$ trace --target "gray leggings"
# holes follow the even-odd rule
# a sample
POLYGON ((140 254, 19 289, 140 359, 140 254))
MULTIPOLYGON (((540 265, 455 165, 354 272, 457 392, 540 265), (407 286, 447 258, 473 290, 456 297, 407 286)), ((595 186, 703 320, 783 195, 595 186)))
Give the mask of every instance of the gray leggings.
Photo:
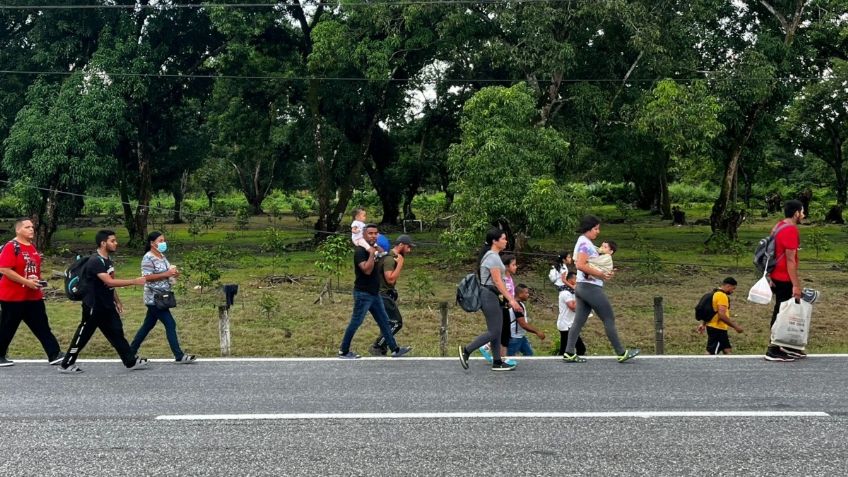
POLYGON ((574 354, 577 340, 580 336, 581 331, 587 320, 589 313, 593 310, 603 323, 606 334, 617 355, 623 354, 625 350, 620 342, 615 325, 615 315, 602 287, 597 285, 582 282, 577 284, 575 291, 576 301, 576 313, 574 322, 568 333, 568 338, 565 353, 574 354))
POLYGON ((481 292, 481 300, 482 310, 486 320, 487 331, 474 339, 465 349, 470 353, 487 343, 491 343, 491 352, 494 361, 500 361, 501 345, 500 341, 503 319, 503 312, 497 295, 487 288, 483 288, 481 292))

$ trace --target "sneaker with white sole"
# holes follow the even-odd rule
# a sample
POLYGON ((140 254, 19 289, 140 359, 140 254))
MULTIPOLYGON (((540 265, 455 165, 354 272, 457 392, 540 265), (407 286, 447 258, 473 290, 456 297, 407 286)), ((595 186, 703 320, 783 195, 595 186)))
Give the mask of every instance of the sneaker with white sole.
POLYGON ((347 353, 342 353, 344 352, 340 351, 338 353, 338 358, 341 359, 345 359, 349 360, 358 359, 362 357, 358 354, 357 354, 352 351, 348 351, 347 353))
POLYGON ((764 357, 765 360, 775 362, 791 362, 795 361, 795 358, 790 356, 782 351, 778 348, 779 349, 769 349, 766 353, 764 357))
POLYGON ((49 361, 50 366, 51 365, 55 365, 60 364, 63 360, 65 356, 65 353, 60 351, 58 355, 53 359, 49 361))
POLYGON ((398 358, 403 356, 411 352, 412 348, 413 347, 407 346, 403 346, 392 352, 391 355, 392 358, 398 358))
POLYGON ((570 363, 585 363, 587 362, 586 358, 584 358, 575 353, 573 354, 568 353, 564 353, 562 357, 563 362, 570 363))
POLYGON ((485 360, 489 363, 493 363, 493 357, 490 351, 487 346, 489 345, 483 345, 485 346, 481 346, 478 350, 485 360))
POLYGON ((623 363, 639 355, 641 351, 639 348, 635 348, 631 349, 626 349, 622 355, 617 356, 617 360, 619 363, 623 363))
POLYGON ((14 361, 9 360, 5 357, 0 357, 0 367, 7 367, 12 366, 14 365, 14 361))
POLYGON ((127 369, 132 370, 139 370, 146 369, 149 367, 149 363, 147 359, 143 358, 136 358, 136 362, 131 366, 127 369))
POLYGON ((176 364, 191 364, 196 363, 196 355, 184 354, 180 359, 176 360, 175 361, 176 364))
POLYGON ((61 365, 57 368, 58 372, 64 374, 79 374, 83 372, 83 371, 78 365, 74 364, 73 364, 64 369, 61 365))
POLYGON ((807 357, 807 355, 804 351, 792 348, 780 347, 779 350, 783 353, 793 358, 798 359, 802 359, 807 357))
POLYGON ((510 371, 514 370, 516 366, 514 365, 510 365, 505 362, 502 362, 498 363, 493 363, 492 368, 493 371, 510 371))
POLYGON ((462 368, 466 370, 469 368, 468 363, 469 358, 470 356, 463 346, 459 345, 459 357, 462 368))

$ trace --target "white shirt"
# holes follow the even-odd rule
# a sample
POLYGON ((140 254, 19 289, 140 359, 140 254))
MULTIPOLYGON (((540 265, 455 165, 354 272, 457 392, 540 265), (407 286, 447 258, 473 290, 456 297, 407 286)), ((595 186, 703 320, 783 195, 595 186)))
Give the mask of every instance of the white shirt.
MULTIPOLYGON (((518 322, 518 318, 516 317, 514 309, 509 308, 509 314, 511 322, 511 338, 522 338, 526 336, 526 331, 518 322)), ((529 318, 524 303, 518 302, 523 309, 524 317, 525 321, 529 323, 529 318)))
MULTIPOLYGON (((599 255, 597 249, 585 235, 581 235, 576 242, 573 254, 576 260, 580 253, 585 253, 588 259, 599 255)), ((602 280, 586 274, 583 271, 577 270, 577 283, 589 283, 595 285, 602 286, 605 284, 602 280)))
POLYGON ((574 294, 568 290, 564 290, 559 293, 558 301, 559 311, 557 322, 557 327, 559 331, 566 331, 570 329, 573 324, 576 312, 568 308, 567 303, 575 300, 574 294))

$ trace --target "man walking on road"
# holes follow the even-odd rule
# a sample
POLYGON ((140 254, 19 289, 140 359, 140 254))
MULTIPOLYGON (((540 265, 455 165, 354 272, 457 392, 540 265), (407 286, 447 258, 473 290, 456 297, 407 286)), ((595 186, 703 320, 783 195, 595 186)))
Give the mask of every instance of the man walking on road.
POLYGON ((125 367, 135 370, 147 368, 148 363, 147 359, 139 358, 133 352, 124 335, 120 314, 123 313, 123 306, 114 288, 145 284, 146 280, 144 276, 134 279, 115 279, 114 274, 114 267, 109 255, 116 251, 118 243, 114 232, 110 230, 101 230, 96 235, 95 239, 98 249, 83 266, 81 280, 84 285, 84 292, 81 321, 72 339, 69 350, 60 366, 59 371, 68 374, 75 374, 83 372, 75 363, 80 353, 91 338, 98 327, 118 353, 125 367))
MULTIPOLYGON (((405 263, 406 255, 410 253, 415 245, 409 235, 399 235, 395 242, 395 246, 389 250, 389 253, 378 261, 377 266, 380 279, 380 296, 383 302, 388 317, 392 335, 396 335, 403 325, 402 317, 397 305, 398 294, 396 284, 405 263)), ((388 349, 385 338, 381 335, 370 348, 370 353, 375 356, 386 355, 388 349)))
MULTIPOLYGON (((769 276, 771 287, 775 297, 775 303, 769 328, 774 325, 782 303, 792 298, 799 299, 803 296, 798 272, 800 236, 798 226, 805 217, 804 205, 798 200, 790 200, 785 203, 784 210, 784 219, 776 224, 772 230, 774 237, 776 264, 769 276)), ((769 344, 764 358, 769 361, 791 361, 806 357, 803 351, 769 344)))
POLYGON ((0 367, 11 366, 15 363, 6 358, 8 348, 21 322, 25 323, 40 342, 51 365, 58 364, 64 357, 57 340, 49 327, 42 289, 47 283, 41 279, 41 256, 32 243, 35 234, 33 222, 26 217, 15 221, 16 237, 7 243, 0 252, 0 306, 3 310, 0 314, 0 367))
POLYGON ((361 357, 349 349, 354 335, 364 320, 366 313, 370 311, 378 325, 388 348, 392 350, 391 357, 400 357, 411 351, 411 347, 399 347, 395 341, 389 322, 389 318, 379 293, 380 289, 380 279, 375 260, 376 249, 375 245, 378 233, 377 225, 369 224, 364 227, 363 235, 365 240, 371 247, 369 250, 357 244, 354 254, 354 266, 355 278, 353 294, 354 304, 351 319, 345 331, 338 355, 342 359, 356 359, 361 357))

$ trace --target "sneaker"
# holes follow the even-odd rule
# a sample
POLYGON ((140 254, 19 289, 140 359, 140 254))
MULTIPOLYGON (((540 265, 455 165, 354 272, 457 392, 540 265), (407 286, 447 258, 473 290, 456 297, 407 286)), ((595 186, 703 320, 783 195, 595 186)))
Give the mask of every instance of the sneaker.
POLYGON ((503 362, 510 366, 514 366, 513 367, 517 366, 518 362, 516 360, 512 359, 504 359, 503 362))
POLYGON ((807 355, 804 351, 796 349, 790 348, 780 347, 779 350, 784 354, 796 359, 802 359, 807 357, 807 355))
POLYGON ((59 373, 66 374, 78 374, 83 372, 83 371, 77 364, 73 364, 68 367, 64 369, 61 365, 57 369, 59 373))
POLYGON ((469 366, 468 367, 468 362, 470 355, 466 352, 464 347, 460 345, 459 348, 459 357, 462 368, 467 370, 469 366))
POLYGON ((13 366, 14 364, 14 362, 10 360, 9 360, 5 357, 0 357, 0 367, 6 367, 13 366))
POLYGON ((500 362, 502 363, 494 363, 492 366, 492 370, 495 371, 509 371, 514 370, 516 366, 514 365, 509 365, 509 364, 505 362, 500 362))
POLYGON ((369 353, 373 356, 384 356, 387 354, 387 350, 384 349, 380 347, 372 345, 369 349, 369 353))
POLYGON ((362 358, 361 357, 361 356, 351 351, 349 351, 346 353, 341 352, 343 351, 339 351, 338 354, 339 359, 349 359, 349 360, 362 358))
POLYGON ((639 348, 635 348, 631 349, 626 349, 622 355, 617 356, 617 360, 619 363, 623 363, 639 355, 641 351, 639 348))
POLYGON ((58 355, 54 359, 49 361, 50 366, 51 365, 55 365, 60 364, 63 360, 65 356, 65 353, 60 351, 58 355))
POLYGON ((575 354, 564 353, 562 357, 562 361, 569 363, 584 363, 588 361, 584 358, 580 356, 575 353, 575 354))
POLYGON ((191 364, 196 363, 196 356, 194 355, 184 354, 181 359, 174 361, 178 364, 191 364))
POLYGON ((149 367, 149 363, 147 359, 143 358, 136 358, 136 360, 134 364, 127 369, 132 370, 139 370, 146 369, 149 367))
POLYGON ((411 352, 412 348, 413 347, 407 346, 403 346, 392 352, 391 355, 392 358, 398 358, 403 356, 411 352))
POLYGON ((486 345, 482 346, 478 349, 478 350, 485 360, 489 363, 493 363, 493 359, 492 355, 486 345))
POLYGON ((790 356, 779 349, 775 350, 769 349, 766 353, 764 357, 766 361, 785 362, 790 362, 795 361, 795 358, 790 356))

